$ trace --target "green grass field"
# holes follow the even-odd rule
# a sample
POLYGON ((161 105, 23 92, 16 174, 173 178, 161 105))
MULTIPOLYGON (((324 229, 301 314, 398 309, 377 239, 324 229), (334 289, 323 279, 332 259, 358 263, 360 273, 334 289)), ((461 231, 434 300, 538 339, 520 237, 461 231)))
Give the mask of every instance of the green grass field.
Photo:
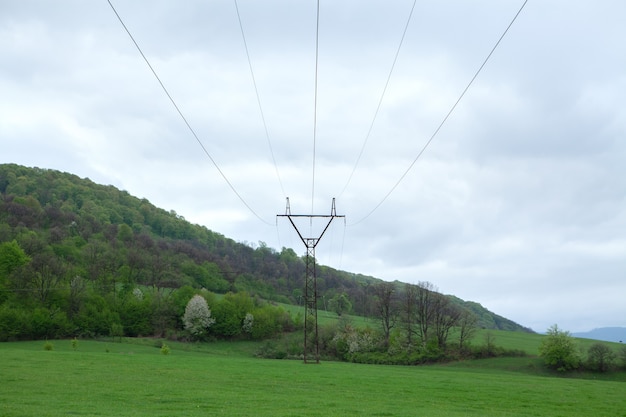
POLYGON ((127 343, 100 342, 80 340, 76 351, 69 340, 53 341, 54 351, 44 351, 42 342, 0 343, 0 416, 29 416, 361 416, 626 416, 626 382, 548 376, 536 371, 537 358, 507 358, 432 366, 408 367, 364 365, 330 362, 305 365, 299 361, 254 359, 250 354, 256 346, 251 343, 216 343, 192 345, 171 344, 171 353, 166 356, 150 341, 127 343))

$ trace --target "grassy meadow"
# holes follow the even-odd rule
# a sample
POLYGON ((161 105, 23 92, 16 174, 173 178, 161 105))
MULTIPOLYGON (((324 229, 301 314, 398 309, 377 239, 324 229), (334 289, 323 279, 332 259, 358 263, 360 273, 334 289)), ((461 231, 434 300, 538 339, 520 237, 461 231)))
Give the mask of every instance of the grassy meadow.
MULTIPOLYGON (((257 347, 254 343, 216 343, 187 345, 170 343, 171 353, 163 356, 154 341, 128 341, 121 343, 79 340, 75 350, 70 340, 57 340, 52 351, 44 350, 42 341, 30 342, 0 343, 0 415, 5 417, 30 416, 329 416, 626 416, 626 382, 610 379, 558 377, 543 372, 537 358, 503 358, 430 366, 408 367, 366 365, 332 362, 305 365, 301 361, 256 359, 251 354, 257 347)), ((498 333, 495 340, 502 343, 506 336, 498 333)))

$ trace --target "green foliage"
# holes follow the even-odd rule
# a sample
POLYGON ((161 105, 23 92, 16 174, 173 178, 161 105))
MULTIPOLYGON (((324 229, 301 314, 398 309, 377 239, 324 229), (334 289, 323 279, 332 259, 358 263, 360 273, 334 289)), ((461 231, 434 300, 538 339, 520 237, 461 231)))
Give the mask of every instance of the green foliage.
POLYGON ((9 298, 9 279, 12 273, 13 273, 23 266, 30 262, 30 259, 15 239, 14 241, 8 242, 0 243, 0 305, 9 298))
POLYGON ((621 365, 622 369, 626 370, 626 345, 622 345, 619 349, 617 355, 618 359, 621 363, 621 365))
POLYGON ((121 325, 119 314, 111 309, 111 306, 103 297, 92 295, 85 303, 73 320, 81 337, 92 337, 105 336, 109 335, 113 325, 117 324, 121 325))
POLYGON ((266 341, 256 350, 255 356, 259 358, 270 359, 284 359, 289 357, 287 350, 282 346, 278 343, 274 341, 266 341))
POLYGON ((48 341, 46 341, 43 346, 43 349, 47 351, 51 351, 54 350, 54 346, 52 342, 48 341))
POLYGON ((169 355, 171 351, 170 347, 164 343, 161 345, 160 352, 163 355, 169 355))
POLYGON ((25 253, 16 240, 12 240, 11 242, 5 242, 0 244, 0 278, 7 277, 18 268, 26 264, 30 261, 30 257, 25 253))
POLYGON ((532 330, 525 328, 514 322, 496 314, 488 310, 478 303, 470 301, 465 301, 453 296, 448 296, 452 303, 474 314, 476 318, 477 322, 476 324, 478 328, 498 330, 517 331, 523 331, 532 333, 532 330))
POLYGON ((118 228, 117 239, 122 242, 127 243, 127 244, 131 242, 134 236, 133 231, 127 224, 121 223, 118 228))
POLYGON ((109 335, 115 340, 117 337, 118 342, 121 342, 124 335, 124 330, 123 326, 119 323, 112 323, 110 326, 109 335))
POLYGON ((125 331, 125 335, 131 337, 153 335, 153 324, 151 319, 153 315, 151 298, 143 298, 139 299, 135 293, 129 293, 117 307, 117 312, 119 316, 120 322, 125 331))
MULTIPOLYGON (((74 336, 97 337, 110 335, 113 328, 115 337, 149 335, 176 337, 184 333, 182 318, 187 302, 202 288, 221 294, 236 290, 246 294, 237 299, 232 294, 220 299, 209 300, 209 293, 203 292, 218 322, 211 329, 211 336, 218 338, 262 338, 301 327, 302 316, 296 317, 296 323, 284 312, 265 308, 256 298, 297 304, 301 302, 305 271, 304 259, 291 249, 283 248, 279 253, 262 242, 256 247, 229 239, 202 226, 192 225, 175 212, 159 209, 146 200, 136 198, 111 186, 102 186, 74 175, 57 171, 0 163, 0 340, 74 336), (254 315, 253 325, 244 333, 243 327, 246 314, 254 315), (141 291, 143 298, 131 296, 133 291, 141 291)), ((377 279, 318 265, 318 295, 334 303, 335 311, 344 315, 349 311, 365 316, 372 315, 373 295, 370 290, 377 279)))
POLYGON ((189 259, 181 264, 181 271, 188 276, 200 287, 214 292, 223 293, 228 291, 230 284, 224 278, 217 264, 210 262, 205 262, 199 265, 189 259))
POLYGON ((48 338, 52 339, 66 337, 70 332, 71 326, 64 312, 56 310, 52 311, 45 308, 35 308, 30 319, 31 325, 31 339, 44 339, 48 338))
MULTIPOLYGON (((276 307, 268 304, 254 309, 250 314, 253 318, 250 334, 253 339, 260 340, 270 337, 285 331, 293 331, 293 323, 288 313, 280 307, 276 307)), ((244 322, 247 315, 244 318, 244 322)))
POLYGON ((352 304, 345 293, 340 293, 342 294, 337 294, 329 300, 329 308, 333 311, 339 316, 345 313, 349 313, 352 309, 352 304))
POLYGON ((52 311, 43 307, 38 307, 33 309, 29 309, 7 305, 0 306, 0 341, 5 341, 31 339, 48 339, 61 338, 69 335, 71 329, 71 325, 64 312, 57 310, 52 311))
POLYGON ((590 346, 587 353, 587 367, 592 370, 600 372, 607 372, 612 366, 616 358, 616 355, 610 347, 604 343, 598 342, 590 346))
POLYGON ((555 324, 548 329, 547 334, 539 349, 540 356, 544 359, 544 363, 550 368, 554 369, 560 372, 570 371, 579 367, 581 361, 575 339, 571 335, 568 331, 563 331, 555 324))
POLYGON ((496 348, 495 337, 492 332, 486 332, 485 335, 485 339, 484 348, 481 350, 485 353, 483 357, 495 357, 496 355, 496 348))
POLYGON ((229 338, 235 337, 241 334, 243 330, 243 322, 247 313, 254 309, 254 302, 246 292, 240 293, 227 293, 213 308, 214 315, 216 322, 211 330, 213 334, 229 338))
POLYGON ((18 340, 27 338, 30 334, 30 329, 31 325, 30 320, 30 315, 28 311, 24 309, 5 304, 0 307, 0 340, 1 342, 18 340))

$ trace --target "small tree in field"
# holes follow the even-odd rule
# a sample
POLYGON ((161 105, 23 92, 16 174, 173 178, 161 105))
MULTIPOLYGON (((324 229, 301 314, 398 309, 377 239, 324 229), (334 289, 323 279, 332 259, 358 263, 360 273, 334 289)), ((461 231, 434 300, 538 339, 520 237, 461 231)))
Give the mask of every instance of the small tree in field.
POLYGON ((210 326, 215 323, 215 319, 211 317, 211 312, 205 299, 199 295, 194 295, 187 304, 183 318, 185 329, 189 331, 193 337, 200 339, 205 336, 210 326))
POLYGON ((329 308, 333 311, 339 316, 342 316, 342 314, 350 312, 352 308, 352 304, 349 300, 345 293, 341 293, 343 294, 338 294, 329 301, 329 308))
POLYGON ((580 364, 580 357, 577 350, 575 340, 568 331, 563 331, 555 324, 548 329, 546 337, 542 341, 539 350, 540 356, 544 358, 545 364, 549 367, 561 372, 577 369, 580 364))
POLYGON ((599 343, 595 343, 589 347, 587 355, 587 365, 590 369, 601 372, 605 372, 610 369, 616 357, 615 353, 611 349, 610 347, 603 343, 597 342, 599 343))
POLYGON ((622 346, 621 346, 618 352, 619 359, 621 363, 622 368, 626 370, 626 345, 622 346))

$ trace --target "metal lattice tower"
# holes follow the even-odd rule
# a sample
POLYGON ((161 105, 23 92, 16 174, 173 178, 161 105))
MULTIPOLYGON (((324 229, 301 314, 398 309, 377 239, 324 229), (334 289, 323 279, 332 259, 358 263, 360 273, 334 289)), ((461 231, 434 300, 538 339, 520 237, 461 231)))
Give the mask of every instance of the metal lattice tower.
POLYGON ((318 302, 317 290, 315 248, 334 219, 338 217, 346 217, 343 215, 336 215, 335 200, 336 199, 332 198, 331 215, 295 215, 291 214, 289 199, 287 198, 286 214, 276 216, 279 217, 287 217, 300 238, 306 247, 306 269, 304 299, 305 307, 304 334, 304 352, 303 356, 305 364, 312 362, 308 355, 312 353, 314 356, 315 363, 319 363, 319 350, 318 327, 317 300, 318 302), (321 232, 318 237, 304 237, 296 225, 293 219, 299 217, 309 218, 311 222, 316 218, 323 218, 328 220, 324 228, 321 232))

